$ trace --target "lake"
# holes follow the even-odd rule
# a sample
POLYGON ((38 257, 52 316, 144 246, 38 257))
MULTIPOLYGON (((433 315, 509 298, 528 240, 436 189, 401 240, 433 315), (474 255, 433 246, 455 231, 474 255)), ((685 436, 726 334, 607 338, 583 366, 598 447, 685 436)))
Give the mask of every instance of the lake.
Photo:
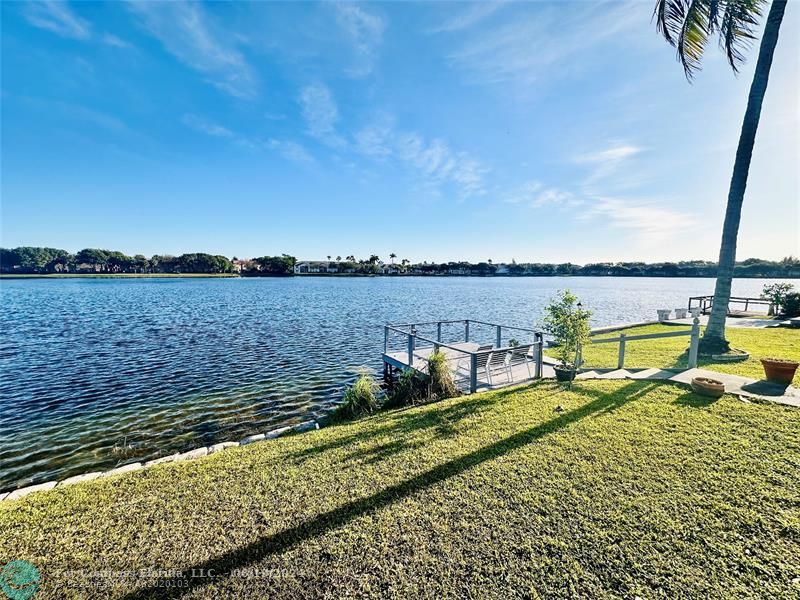
MULTIPOLYGON (((384 323, 468 318, 532 327, 540 318, 543 305, 560 288, 570 287, 594 313, 593 326, 654 319, 657 307, 686 307, 688 296, 713 293, 713 279, 613 278, 483 278, 401 277, 345 278, 299 277, 275 279, 63 279, 1 280, 0 291, 0 490, 56 479, 216 443, 321 416, 334 407, 360 367, 380 369, 384 323)), ((734 295, 757 296, 766 280, 735 280, 734 295)))

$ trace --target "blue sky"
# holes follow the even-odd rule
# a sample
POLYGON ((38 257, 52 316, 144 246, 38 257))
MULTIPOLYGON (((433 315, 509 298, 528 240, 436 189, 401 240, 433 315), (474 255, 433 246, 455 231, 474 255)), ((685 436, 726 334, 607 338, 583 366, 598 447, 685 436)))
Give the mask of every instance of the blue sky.
MULTIPOLYGON (((716 259, 729 179, 757 49, 737 78, 714 43, 709 47, 702 72, 688 85, 673 53, 651 24, 652 2, 350 3, 4 2, 2 9, 2 246, 45 245, 66 248, 103 247, 144 254, 202 251, 245 257, 287 252, 306 259, 349 254, 429 260, 564 261, 716 259)), ((740 233, 738 258, 800 255, 799 122, 800 5, 789 3, 760 124, 740 233)))

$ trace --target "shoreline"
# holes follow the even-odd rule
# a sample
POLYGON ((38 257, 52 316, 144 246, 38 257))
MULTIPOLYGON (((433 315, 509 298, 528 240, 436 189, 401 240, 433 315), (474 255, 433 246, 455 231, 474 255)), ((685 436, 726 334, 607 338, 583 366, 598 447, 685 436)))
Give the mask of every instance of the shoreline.
MULTIPOLYGON (((41 274, 5 274, 0 274, 0 280, 8 279, 114 279, 193 278, 238 278, 245 279, 276 278, 366 278, 370 277, 393 278, 418 277, 425 278, 506 278, 610 278, 643 279, 647 278, 662 279, 715 279, 715 276, 701 275, 626 275, 554 274, 550 275, 542 274, 519 275, 503 274, 483 275, 423 274, 419 273, 399 274, 331 273, 272 275, 243 275, 236 273, 63 273, 41 274)), ((800 276, 786 276, 782 275, 766 276, 734 276, 733 280, 740 279, 761 279, 800 280, 800 276)))

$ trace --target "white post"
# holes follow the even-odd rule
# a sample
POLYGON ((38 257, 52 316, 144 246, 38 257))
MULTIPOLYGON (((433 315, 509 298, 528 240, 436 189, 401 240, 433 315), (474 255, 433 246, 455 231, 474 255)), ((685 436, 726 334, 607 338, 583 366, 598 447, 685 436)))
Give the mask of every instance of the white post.
POLYGON ((693 321, 691 336, 691 340, 689 352, 688 363, 688 368, 697 368, 698 352, 700 336, 700 329, 699 318, 695 317, 693 321))
POLYGON ((620 336, 619 342, 618 365, 617 369, 622 369, 624 365, 625 346, 626 340, 626 336, 623 332, 620 336))

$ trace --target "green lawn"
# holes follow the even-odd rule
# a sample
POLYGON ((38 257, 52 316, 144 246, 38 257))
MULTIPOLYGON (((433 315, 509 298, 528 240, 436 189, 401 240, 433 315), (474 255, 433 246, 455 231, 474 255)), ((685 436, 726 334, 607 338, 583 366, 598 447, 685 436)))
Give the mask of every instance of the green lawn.
MULTIPOLYGON (((800 330, 787 328, 748 329, 744 328, 726 328, 726 335, 733 347, 745 350, 750 353, 750 358, 746 361, 738 363, 727 363, 715 362, 701 358, 698 362, 698 367, 759 379, 764 378, 764 372, 759 359, 763 357, 789 358, 800 361, 800 330)), ((687 368, 687 350, 690 338, 686 336, 652 340, 632 341, 626 343, 625 367, 635 368, 646 367, 673 368, 687 368)), ((618 343, 589 345, 584 352, 584 368, 617 368, 618 343)), ((621 331, 598 335, 594 339, 617 337, 622 333, 633 335, 680 331, 680 327, 672 325, 653 325, 630 328, 621 331)), ((800 385, 800 371, 794 378, 795 385, 800 385)), ((551 356, 556 356, 551 348, 544 352, 551 356)))
POLYGON ((381 412, 369 418, 308 433, 237 448, 191 462, 175 463, 0 503, 0 561, 25 558, 42 572, 41 597, 174 597, 190 591, 191 597, 306 598, 372 597, 533 598, 789 598, 800 594, 800 521, 800 411, 776 405, 742 403, 730 395, 711 403, 674 384, 637 381, 582 381, 567 393, 551 382, 459 398, 405 410, 381 412), (99 577, 87 573, 103 569, 180 569, 186 578, 99 577))

